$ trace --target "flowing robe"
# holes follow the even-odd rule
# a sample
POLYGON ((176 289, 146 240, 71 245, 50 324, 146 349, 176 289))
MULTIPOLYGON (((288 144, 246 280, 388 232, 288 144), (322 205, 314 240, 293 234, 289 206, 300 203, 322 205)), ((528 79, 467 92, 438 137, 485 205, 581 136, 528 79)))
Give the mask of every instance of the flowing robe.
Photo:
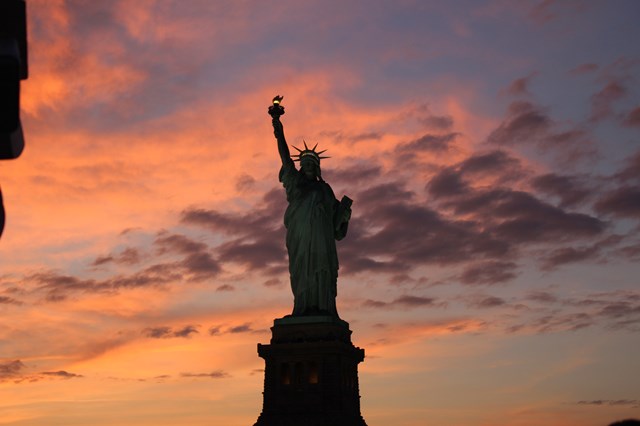
POLYGON ((307 179, 302 172, 295 168, 293 161, 289 159, 283 165, 280 171, 279 178, 286 190, 288 205, 284 219, 285 226, 287 230, 286 242, 289 258, 289 269, 294 301, 293 315, 331 314, 337 317, 336 299, 337 293, 338 260, 335 240, 344 238, 347 226, 336 226, 336 213, 339 205, 330 186, 324 181, 307 179))

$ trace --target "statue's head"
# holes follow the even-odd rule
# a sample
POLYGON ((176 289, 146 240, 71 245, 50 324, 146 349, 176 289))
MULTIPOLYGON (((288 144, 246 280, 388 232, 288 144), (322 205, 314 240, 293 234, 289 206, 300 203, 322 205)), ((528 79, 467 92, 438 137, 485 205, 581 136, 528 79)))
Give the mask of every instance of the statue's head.
POLYGON ((305 141, 303 141, 305 147, 304 151, 294 146, 294 147, 299 153, 294 155, 294 161, 299 161, 301 170, 305 175, 309 179, 321 178, 320 160, 328 157, 319 156, 327 150, 316 152, 317 143, 313 148, 309 149, 305 141))
POLYGON ((308 179, 314 180, 321 176, 319 160, 318 162, 314 159, 301 159, 300 164, 300 169, 308 179))

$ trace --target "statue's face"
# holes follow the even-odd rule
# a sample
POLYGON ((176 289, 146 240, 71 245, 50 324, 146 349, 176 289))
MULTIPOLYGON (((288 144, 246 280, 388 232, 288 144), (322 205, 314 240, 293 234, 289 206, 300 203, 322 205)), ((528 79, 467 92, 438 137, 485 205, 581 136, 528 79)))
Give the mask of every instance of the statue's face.
POLYGON ((318 171, 319 173, 318 166, 312 161, 304 161, 303 163, 302 161, 300 166, 302 171, 308 179, 316 179, 319 175, 318 171))

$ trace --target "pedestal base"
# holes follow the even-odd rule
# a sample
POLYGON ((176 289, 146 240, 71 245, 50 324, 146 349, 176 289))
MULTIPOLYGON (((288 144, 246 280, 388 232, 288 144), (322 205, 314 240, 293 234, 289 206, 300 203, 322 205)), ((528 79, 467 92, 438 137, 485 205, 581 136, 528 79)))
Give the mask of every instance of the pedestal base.
POLYGON ((367 426, 360 413, 359 390, 357 364, 364 360, 364 350, 356 347, 351 343, 349 325, 345 321, 329 316, 311 316, 309 317, 287 317, 275 320, 272 329, 272 338, 269 345, 258 344, 258 353, 265 361, 264 399, 262 412, 254 426, 367 426))

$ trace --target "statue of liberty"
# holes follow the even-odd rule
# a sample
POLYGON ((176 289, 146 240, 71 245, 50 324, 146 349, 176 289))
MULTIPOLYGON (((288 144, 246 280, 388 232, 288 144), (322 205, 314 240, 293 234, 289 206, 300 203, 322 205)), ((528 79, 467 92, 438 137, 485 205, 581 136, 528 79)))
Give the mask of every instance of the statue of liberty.
POLYGON ((277 96, 269 108, 282 166, 279 173, 279 179, 285 188, 288 205, 283 219, 287 231, 286 242, 289 259, 289 267, 291 286, 294 296, 293 316, 324 315, 338 316, 336 305, 338 270, 339 266, 335 241, 346 237, 351 211, 351 200, 345 196, 339 203, 330 186, 322 179, 320 165, 321 155, 324 151, 316 152, 317 145, 310 149, 304 141, 304 150, 294 147, 298 152, 292 160, 285 138, 280 116, 284 114, 284 108, 280 103, 282 97, 277 96), (300 161, 300 170, 296 169, 293 161, 300 161))

